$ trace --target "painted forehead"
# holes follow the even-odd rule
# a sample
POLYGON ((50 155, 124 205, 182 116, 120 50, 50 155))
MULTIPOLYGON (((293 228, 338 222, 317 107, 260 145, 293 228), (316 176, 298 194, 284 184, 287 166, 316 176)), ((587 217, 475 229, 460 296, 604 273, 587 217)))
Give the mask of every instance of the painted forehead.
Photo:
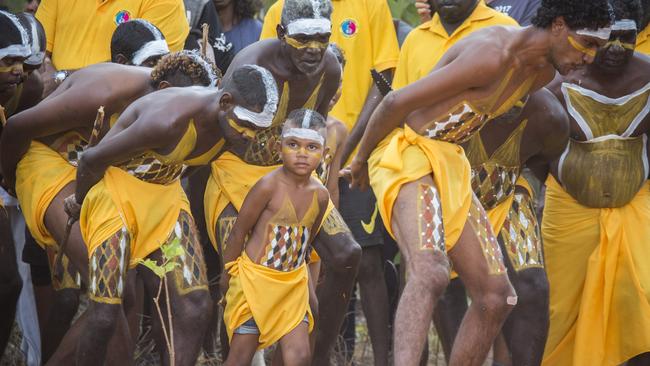
POLYGON ((331 21, 328 19, 321 16, 320 8, 321 4, 316 0, 311 0, 310 2, 312 9, 312 18, 300 18, 290 21, 287 25, 287 35, 295 35, 300 34, 307 35, 326 34, 331 33, 331 21))
POLYGON ((16 16, 10 13, 4 11, 0 11, 0 17, 3 17, 5 22, 9 22, 20 35, 20 43, 14 43, 0 49, 0 59, 7 57, 29 57, 31 54, 31 47, 29 43, 29 38, 27 33, 24 27, 20 23, 20 22, 16 16))

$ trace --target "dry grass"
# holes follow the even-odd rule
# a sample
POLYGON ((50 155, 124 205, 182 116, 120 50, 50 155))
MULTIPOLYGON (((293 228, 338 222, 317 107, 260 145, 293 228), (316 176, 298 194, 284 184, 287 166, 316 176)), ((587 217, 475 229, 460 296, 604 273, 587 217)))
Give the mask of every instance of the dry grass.
MULTIPOLYGON (((356 339, 355 351, 351 362, 344 362, 344 356, 341 351, 333 353, 333 360, 332 364, 338 366, 369 366, 373 365, 373 358, 371 345, 367 330, 365 317, 360 309, 359 302, 357 302, 356 339)), ((22 335, 18 327, 14 326, 10 341, 4 354, 0 361, 0 366, 21 366, 25 365, 25 358, 20 348, 22 335)), ((153 341, 146 337, 142 337, 136 348, 135 357, 137 366, 159 366, 159 356, 155 350, 153 341)), ((427 366, 442 366, 446 365, 444 355, 436 334, 432 327, 429 334, 429 356, 427 366)), ((220 358, 215 355, 211 357, 204 353, 199 358, 197 362, 197 366, 217 366, 221 364, 220 358)), ((266 355, 267 361, 271 356, 272 350, 267 350, 266 355)), ((491 365, 488 359, 487 365, 491 365)), ((269 361, 266 365, 270 365, 269 361)))

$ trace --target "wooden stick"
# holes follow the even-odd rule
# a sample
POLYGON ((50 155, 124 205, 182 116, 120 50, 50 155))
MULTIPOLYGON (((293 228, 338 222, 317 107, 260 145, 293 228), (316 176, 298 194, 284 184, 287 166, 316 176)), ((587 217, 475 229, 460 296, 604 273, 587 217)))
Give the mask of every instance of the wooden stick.
POLYGON ((2 126, 4 127, 7 123, 5 112, 5 108, 1 105, 0 106, 0 121, 2 126))
POLYGON ((98 109, 95 121, 94 122, 90 137, 88 146, 91 147, 95 145, 99 142, 99 137, 101 133, 103 127, 104 119, 104 106, 100 106, 98 109))
POLYGON ((209 25, 207 23, 203 23, 202 26, 202 41, 201 45, 202 45, 201 53, 203 57, 206 57, 207 53, 208 41, 209 25))

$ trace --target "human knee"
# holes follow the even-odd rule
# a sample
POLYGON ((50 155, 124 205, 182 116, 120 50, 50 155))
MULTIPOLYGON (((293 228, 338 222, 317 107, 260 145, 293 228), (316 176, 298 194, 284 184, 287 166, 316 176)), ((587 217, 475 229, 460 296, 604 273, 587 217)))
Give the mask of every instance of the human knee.
POLYGON ((284 364, 288 366, 305 366, 310 364, 311 358, 311 354, 310 350, 308 346, 304 347, 291 347, 283 352, 283 356, 284 364))
POLYGON ((441 297, 449 283, 449 277, 450 273, 449 264, 446 258, 442 258, 442 255, 438 256, 437 253, 433 261, 420 262, 409 267, 408 280, 418 286, 421 290, 432 294, 437 297, 441 297))
POLYGON ((362 250, 360 246, 350 234, 342 235, 337 240, 341 244, 333 251, 333 255, 329 263, 327 263, 330 270, 339 272, 344 271, 356 270, 358 269, 362 254, 362 250))
POLYGON ((518 301, 517 295, 514 289, 507 278, 508 277, 502 276, 502 280, 490 285, 487 290, 478 300, 478 302, 483 312, 489 314, 494 317, 504 317, 511 312, 518 301))
POLYGON ((519 272, 517 276, 517 288, 518 304, 538 304, 543 307, 547 304, 549 295, 549 286, 547 277, 545 271, 542 269, 527 269, 519 272))

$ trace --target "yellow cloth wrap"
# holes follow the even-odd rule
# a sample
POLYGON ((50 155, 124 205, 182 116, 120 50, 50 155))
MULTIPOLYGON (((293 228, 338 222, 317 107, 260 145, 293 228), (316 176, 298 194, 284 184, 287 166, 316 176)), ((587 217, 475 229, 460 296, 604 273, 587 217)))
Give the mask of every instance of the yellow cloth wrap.
POLYGON ((550 287, 550 329, 543 364, 547 366, 578 366, 619 365, 638 354, 650 351, 650 267, 647 262, 650 257, 650 225, 650 184, 647 180, 632 201, 623 207, 600 209, 583 207, 565 191, 552 176, 547 181, 546 200, 542 226, 546 266, 550 287))
POLYGON ((56 242, 45 227, 44 218, 46 211, 55 197, 66 185, 75 180, 76 176, 76 168, 73 166, 58 153, 40 142, 32 141, 27 152, 17 165, 16 174, 16 193, 28 228, 38 244, 44 247, 48 245, 56 245, 56 242))
POLYGON ((88 247, 89 257, 99 245, 125 226, 130 236, 131 242, 130 266, 135 267, 139 259, 143 259, 156 250, 164 243, 174 228, 181 209, 190 214, 189 202, 178 180, 168 185, 148 183, 132 176, 120 168, 110 167, 106 170, 104 178, 91 188, 83 202, 80 218, 80 225, 82 236, 88 247))
POLYGON ((309 332, 313 330, 314 320, 309 305, 308 272, 305 264, 292 271, 279 271, 254 263, 244 251, 237 260, 226 264, 226 269, 231 277, 226 295, 226 306, 224 312, 224 319, 229 337, 232 341, 233 331, 252 317, 260 330, 259 343, 258 349, 266 348, 277 342, 301 323, 307 313, 309 320, 309 332))
MULTIPOLYGON (((216 236, 217 221, 220 215, 230 202, 238 212, 239 211, 247 194, 257 182, 257 181, 282 165, 266 166, 259 166, 248 164, 235 155, 230 152, 225 152, 216 160, 211 163, 211 174, 208 180, 204 197, 204 210, 209 238, 214 248, 218 251, 216 236)), ((334 207, 332 201, 330 200, 324 216, 325 219, 334 207)))
POLYGON ((211 163, 211 173, 206 188, 204 199, 204 207, 209 239, 217 251, 216 231, 215 230, 218 218, 227 205, 231 203, 238 212, 247 194, 254 185, 265 175, 278 168, 281 165, 267 166, 257 166, 248 164, 230 152, 225 152, 216 160, 211 163))
POLYGON ((447 251, 451 250, 458 240, 465 224, 471 203, 472 193, 470 180, 471 174, 470 165, 461 146, 443 141, 429 139, 418 134, 405 124, 405 127, 396 129, 380 142, 369 158, 368 164, 370 183, 377 198, 380 213, 387 230, 394 237, 391 227, 393 207, 402 185, 415 181, 425 176, 433 174, 433 179, 440 194, 447 251))

